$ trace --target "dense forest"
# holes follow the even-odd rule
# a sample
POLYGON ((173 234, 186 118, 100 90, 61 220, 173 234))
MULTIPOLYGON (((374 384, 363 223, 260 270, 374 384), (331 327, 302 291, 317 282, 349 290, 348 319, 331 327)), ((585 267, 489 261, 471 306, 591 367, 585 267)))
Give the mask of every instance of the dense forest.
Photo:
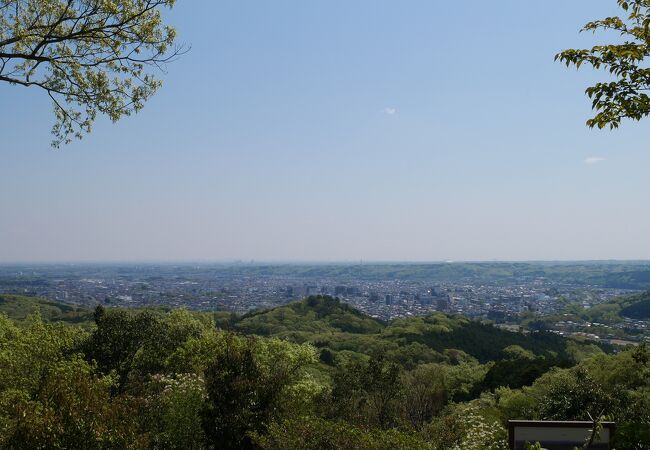
POLYGON ((330 297, 312 297, 274 309, 239 316, 227 313, 196 313, 183 310, 131 310, 98 308, 92 311, 31 298, 0 296, 0 448, 15 449, 268 449, 507 449, 505 425, 509 419, 586 419, 604 416, 617 422, 616 449, 650 449, 650 354, 644 345, 611 354, 595 344, 566 339, 542 332, 514 333, 462 318, 440 314, 383 322, 370 318, 330 297))

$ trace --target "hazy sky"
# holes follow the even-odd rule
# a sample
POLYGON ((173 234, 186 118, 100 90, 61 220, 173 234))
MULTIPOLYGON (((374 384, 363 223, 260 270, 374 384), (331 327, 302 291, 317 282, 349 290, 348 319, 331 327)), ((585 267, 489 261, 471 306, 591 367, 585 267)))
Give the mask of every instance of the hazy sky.
POLYGON ((191 43, 192 51, 170 67, 163 88, 141 113, 114 125, 100 120, 91 136, 58 150, 49 149, 52 108, 44 92, 1 84, 0 94, 0 261, 161 260, 377 260, 650 259, 650 142, 650 121, 624 124, 619 131, 593 131, 583 126, 591 111, 583 89, 602 74, 576 71, 553 62, 554 53, 564 48, 592 44, 594 36, 577 34, 583 22, 616 13, 616 0, 470 1, 305 0, 212 1, 180 0, 168 19, 178 28, 181 41, 191 43))

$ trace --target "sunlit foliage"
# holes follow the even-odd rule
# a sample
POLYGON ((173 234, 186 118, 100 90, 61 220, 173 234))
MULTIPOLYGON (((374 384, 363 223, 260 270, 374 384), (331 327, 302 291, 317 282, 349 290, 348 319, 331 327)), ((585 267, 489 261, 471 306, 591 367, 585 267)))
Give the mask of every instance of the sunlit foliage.
POLYGON ((158 70, 183 50, 174 46, 176 34, 174 29, 163 22, 162 9, 173 7, 175 0, 0 0, 0 80, 15 85, 38 88, 44 91, 53 102, 56 121, 53 127, 54 146, 69 142, 73 136, 79 138, 89 132, 97 115, 102 114, 115 121, 139 111, 161 85, 151 69, 158 70))
POLYGON ((496 354, 498 358, 485 362, 453 346, 466 348, 479 337, 488 339, 492 328, 460 318, 438 315, 386 324, 372 320, 332 299, 315 297, 281 309, 228 319, 229 330, 218 329, 212 314, 182 311, 95 309, 93 328, 44 322, 38 312, 16 322, 0 313, 0 449, 218 449, 281 450, 298 449, 505 449, 508 419, 555 419, 568 420, 606 417, 617 422, 616 448, 643 449, 650 445, 650 352, 644 345, 615 355, 581 350, 591 346, 571 343, 582 355, 581 360, 557 360, 556 343, 512 334, 513 340, 495 329, 495 343, 506 344, 496 354), (252 329, 287 333, 289 339, 249 334, 252 329), (427 349, 434 352, 435 361, 426 361, 427 349), (348 321, 359 327, 357 332, 348 331, 348 321))
POLYGON ((650 87, 650 70, 644 64, 650 53, 650 0, 618 0, 618 4, 623 12, 622 16, 609 17, 587 23, 582 30, 587 32, 612 31, 621 37, 615 43, 596 45, 589 49, 567 49, 556 55, 556 59, 578 68, 586 64, 595 69, 602 69, 611 75, 611 80, 597 83, 587 88, 586 93, 592 101, 592 106, 596 114, 586 122, 588 126, 602 128, 607 127, 618 128, 623 118, 638 120, 650 114, 650 97, 646 92, 650 87))

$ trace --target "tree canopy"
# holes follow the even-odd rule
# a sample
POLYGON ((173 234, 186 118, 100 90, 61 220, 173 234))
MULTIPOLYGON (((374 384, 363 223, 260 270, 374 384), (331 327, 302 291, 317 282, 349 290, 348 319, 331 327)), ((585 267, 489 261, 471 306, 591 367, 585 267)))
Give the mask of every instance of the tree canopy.
POLYGON ((173 7, 175 0, 0 0, 0 80, 15 85, 40 88, 52 99, 56 121, 52 129, 54 137, 52 144, 57 147, 89 132, 99 112, 114 121, 138 111, 162 84, 152 72, 164 69, 165 64, 184 51, 175 45, 176 31, 163 23, 162 9, 173 7))
POLYGON ((586 122, 590 128, 618 128, 622 119, 626 118, 638 120, 650 114, 650 98, 646 93, 650 88, 650 69, 642 66, 643 62, 650 54, 650 0, 618 0, 618 4, 624 13, 622 17, 615 16, 587 23, 582 30, 594 32, 611 30, 620 34, 621 38, 619 42, 594 46, 590 49, 568 49, 556 54, 555 59, 563 62, 568 66, 579 68, 583 65, 589 65, 595 69, 604 69, 614 78, 610 81, 599 82, 587 88, 586 93, 592 101, 592 105, 595 115, 586 122))
MULTIPOLYGON (((605 417, 617 423, 613 444, 620 449, 650 448, 650 352, 645 344, 613 354, 595 352, 580 360, 562 361, 548 347, 517 338, 513 345, 497 328, 479 329, 468 326, 469 320, 439 315, 380 323, 329 297, 312 297, 272 310, 230 318, 227 332, 215 320, 225 318, 217 313, 156 309, 130 310, 96 307, 92 327, 80 326, 59 315, 36 313, 11 319, 0 310, 0 448, 15 449, 214 449, 285 450, 290 449, 421 450, 499 450, 508 448, 506 427, 509 419, 576 420, 605 417), (476 340, 474 334, 498 346, 507 344, 501 353, 483 364, 458 348, 476 340), (446 346, 436 362, 427 360, 422 352, 440 338, 446 346), (406 336, 426 336, 415 353, 406 336), (346 322, 367 319, 366 326, 352 332, 346 322), (325 339, 329 339, 329 360, 319 358, 325 339), (263 337, 252 332, 257 326, 266 333, 263 337)), ((28 299, 12 297, 7 301, 19 301, 23 310, 28 299)))

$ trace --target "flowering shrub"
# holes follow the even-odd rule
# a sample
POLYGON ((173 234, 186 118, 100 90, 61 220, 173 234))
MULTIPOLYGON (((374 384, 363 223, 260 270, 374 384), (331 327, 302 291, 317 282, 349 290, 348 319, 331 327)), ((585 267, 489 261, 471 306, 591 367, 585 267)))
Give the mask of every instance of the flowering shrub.
POLYGON ((497 450, 508 450, 507 433, 504 427, 497 420, 490 420, 480 413, 479 407, 472 405, 464 408, 463 421, 464 419, 465 427, 460 443, 453 447, 452 450, 482 450, 486 449, 497 450))
POLYGON ((201 376, 194 374, 178 374, 174 376, 156 375, 152 376, 152 381, 162 388, 160 392, 152 400, 158 415, 157 419, 160 431, 154 439, 161 448, 178 449, 199 449, 203 448, 204 435, 199 414, 204 402, 207 397, 204 380, 201 376))

